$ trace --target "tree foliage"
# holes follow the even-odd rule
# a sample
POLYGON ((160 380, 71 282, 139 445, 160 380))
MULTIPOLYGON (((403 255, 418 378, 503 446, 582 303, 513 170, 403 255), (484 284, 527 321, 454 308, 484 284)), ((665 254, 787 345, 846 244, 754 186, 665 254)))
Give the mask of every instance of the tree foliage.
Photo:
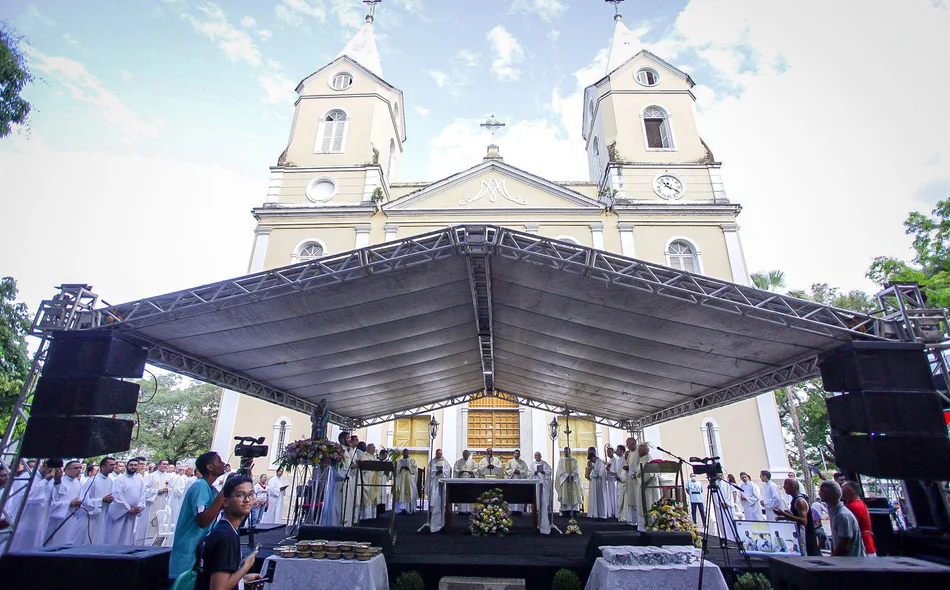
POLYGON ((140 401, 137 409, 140 425, 138 439, 132 443, 136 451, 154 459, 167 458, 173 462, 186 458, 192 458, 210 450, 214 427, 220 403, 221 388, 210 384, 188 381, 176 374, 163 374, 156 377, 157 383, 149 379, 139 381, 141 386, 140 401))
POLYGON ((33 77, 28 68, 20 47, 20 39, 9 30, 4 23, 0 23, 0 139, 11 133, 13 126, 25 123, 31 110, 31 105, 20 96, 27 84, 33 81, 33 77))
POLYGON ((29 371, 30 366, 26 338, 32 323, 26 303, 16 303, 17 285, 14 277, 5 277, 0 280, 0 413, 4 427, 12 412, 29 371))
POLYGON ((913 246, 915 253, 912 264, 895 258, 881 256, 874 259, 865 276, 880 285, 895 281, 908 281, 918 283, 930 306, 950 309, 950 198, 937 203, 930 217, 918 212, 912 212, 904 222, 905 233, 914 237, 913 246))

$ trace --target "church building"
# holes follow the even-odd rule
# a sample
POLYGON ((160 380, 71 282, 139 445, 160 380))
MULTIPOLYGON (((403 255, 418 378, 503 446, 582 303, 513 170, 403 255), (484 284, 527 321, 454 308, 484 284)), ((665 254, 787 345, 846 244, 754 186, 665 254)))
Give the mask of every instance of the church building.
MULTIPOLYGON (((503 158, 503 146, 488 145, 483 159, 447 177, 430 182, 405 182, 399 175, 406 134, 404 93, 385 78, 375 39, 372 15, 333 61, 300 81, 288 145, 270 171, 270 182, 265 201, 252 211, 257 223, 249 268, 251 274, 460 224, 482 223, 502 226, 745 285, 750 284, 737 223, 741 206, 729 200, 720 177, 720 165, 697 130, 692 77, 642 47, 617 13, 608 64, 602 78, 585 90, 583 124, 589 179, 555 180, 540 177, 503 158)), ((384 448, 408 448, 421 467, 427 463, 430 418, 434 416, 441 426, 434 444, 453 463, 468 448, 478 457, 490 446, 505 459, 518 448, 527 461, 538 450, 553 466, 549 412, 490 397, 424 414, 407 416, 356 431, 360 438, 384 448)), ((720 456, 728 472, 789 471, 775 397, 769 393, 726 406, 645 428, 643 439, 687 456, 720 456)), ((289 442, 310 436, 311 417, 252 397, 224 391, 212 447, 226 458, 231 456, 234 435, 265 436, 271 457, 259 460, 254 472, 274 471, 279 450, 289 442)), ((605 444, 623 444, 627 432, 572 416, 570 446, 582 454, 592 445, 603 458, 605 444)), ((558 448, 567 443, 563 414, 558 448)))

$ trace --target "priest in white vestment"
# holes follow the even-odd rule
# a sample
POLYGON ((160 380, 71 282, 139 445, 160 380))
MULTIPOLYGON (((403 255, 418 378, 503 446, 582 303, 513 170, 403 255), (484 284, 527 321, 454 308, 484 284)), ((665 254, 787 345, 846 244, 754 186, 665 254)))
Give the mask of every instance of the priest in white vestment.
POLYGON ((186 484, 185 469, 184 465, 178 464, 171 476, 169 482, 169 505, 171 512, 171 523, 177 523, 178 518, 183 501, 186 484))
POLYGON ((124 474, 113 481, 113 487, 112 491, 113 501, 109 505, 102 537, 102 543, 109 545, 133 545, 137 521, 142 519, 142 513, 146 510, 145 499, 146 493, 143 478, 136 473, 140 463, 135 460, 129 460, 126 465, 126 470, 124 474))
MULTIPOLYGON (((50 496, 54 469, 44 464, 35 477, 26 500, 26 504, 20 517, 16 533, 10 544, 10 551, 25 551, 39 548, 44 540, 48 522, 50 496)), ((15 481, 11 490, 10 502, 22 502, 26 483, 15 481)), ((10 512, 16 509, 12 506, 10 512)))
POLYGON ((563 515, 569 512, 573 513, 579 511, 582 494, 580 474, 577 460, 571 456, 571 451, 569 447, 564 447, 563 454, 558 463, 557 472, 557 482, 558 500, 560 504, 560 511, 563 515))
POLYGON ((431 532, 435 532, 441 530, 444 525, 444 506, 441 479, 452 478, 452 466, 443 456, 442 449, 436 449, 435 457, 429 462, 427 476, 428 481, 426 487, 429 499, 429 510, 431 511, 430 528, 431 532))
POLYGON ((741 486, 742 490, 739 497, 741 504, 744 520, 750 520, 761 521, 763 518, 760 502, 760 492, 755 483, 751 481, 749 474, 745 472, 740 472, 740 478, 742 482, 741 486))
POLYGON ((282 478, 284 472, 284 468, 278 468, 274 477, 270 478, 267 483, 268 505, 262 520, 263 523, 280 523, 283 518, 283 503, 286 490, 289 485, 282 478))
POLYGON ((714 504, 717 529, 719 537, 732 541, 737 541, 732 517, 733 515, 731 499, 731 487, 725 478, 724 474, 720 473, 714 483, 718 493, 714 493, 711 500, 714 504))
POLYGON ((640 495, 640 488, 638 472, 639 466, 639 458, 636 440, 631 437, 626 440, 625 464, 623 468, 626 474, 627 479, 626 494, 626 524, 631 526, 640 527, 640 523, 643 516, 640 512, 639 506, 641 502, 640 495))
POLYGON ((617 458, 612 447, 608 445, 606 451, 607 455, 604 460, 606 473, 605 479, 607 490, 606 518, 615 518, 617 514, 617 466, 619 463, 615 460, 617 458))
POLYGON ((77 519, 74 514, 82 504, 82 486, 80 480, 80 476, 82 472, 82 464, 77 461, 70 461, 66 463, 63 475, 54 478, 52 482, 49 509, 49 517, 43 547, 51 547, 62 545, 72 545, 75 539, 77 519))
POLYGON ((585 470, 585 476, 590 481, 588 494, 587 515, 590 518, 594 518, 603 519, 607 518, 607 488, 606 483, 607 475, 605 463, 593 452, 589 452, 587 466, 585 470))
MULTIPOLYGON (((166 509, 169 504, 169 497, 171 473, 169 471, 169 460, 162 459, 157 463, 155 471, 145 475, 146 503, 148 510, 145 540, 154 539, 158 533, 157 512, 166 509)), ((140 532, 136 537, 136 541, 143 537, 140 532)))
POLYGON ((357 504, 360 497, 357 464, 356 462, 361 459, 362 454, 357 445, 360 443, 355 435, 351 439, 351 446, 346 452, 344 461, 347 468, 344 478, 343 497, 342 526, 347 527, 355 526, 358 522, 359 517, 357 504))
POLYGON ((532 479, 538 479, 541 481, 540 492, 540 497, 538 503, 540 532, 543 534, 549 534, 551 529, 551 505, 553 501, 552 470, 551 466, 547 462, 542 460, 542 456, 540 452, 534 453, 534 461, 529 467, 529 477, 532 479))
POLYGON ((627 501, 628 472, 625 468, 626 460, 625 458, 626 450, 623 445, 618 445, 617 450, 612 463, 614 472, 616 475, 616 489, 617 517, 619 522, 626 522, 628 516, 627 501))
POLYGON ((478 464, 478 474, 479 478, 496 479, 504 478, 504 468, 501 460, 493 455, 493 449, 489 446, 486 450, 486 456, 481 459, 478 464))
POLYGON ((105 513, 113 499, 112 492, 113 480, 110 476, 115 467, 115 460, 109 456, 101 460, 97 475, 90 478, 82 491, 82 507, 76 514, 77 523, 74 544, 101 544, 105 513))
POLYGON ((417 500, 416 477, 417 479, 418 468, 415 460, 409 457, 409 450, 404 448, 401 460, 397 461, 396 470, 395 495, 394 501, 394 509, 398 513, 403 513, 414 514, 417 500))
MULTIPOLYGON (((462 458, 456 461, 453 467, 453 472, 456 478, 475 478, 478 470, 476 463, 470 457, 470 451, 466 449, 462 454, 462 458)), ((457 504, 460 513, 465 514, 472 512, 472 504, 457 504)))
POLYGON ((783 510, 787 509, 782 494, 775 483, 771 481, 771 473, 766 470, 760 471, 760 478, 764 485, 763 494, 760 504, 765 510, 766 521, 776 521, 777 517, 773 511, 776 508, 783 510))
MULTIPOLYGON (((506 479, 528 479, 528 466, 526 462, 522 460, 520 450, 515 450, 513 458, 506 463, 504 473, 506 479)), ((521 513, 525 511, 525 504, 511 504, 510 509, 515 513, 521 513)))

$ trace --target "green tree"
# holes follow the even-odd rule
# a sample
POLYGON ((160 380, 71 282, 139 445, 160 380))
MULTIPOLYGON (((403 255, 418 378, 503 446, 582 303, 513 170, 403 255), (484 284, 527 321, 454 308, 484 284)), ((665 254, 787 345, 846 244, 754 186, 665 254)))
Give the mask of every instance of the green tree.
POLYGON ((838 288, 832 287, 825 283, 813 283, 809 292, 801 290, 792 290, 788 292, 790 296, 815 302, 820 304, 867 314, 877 310, 879 306, 874 298, 860 290, 852 290, 843 294, 838 288))
POLYGON ((779 289, 784 289, 786 285, 784 272, 777 270, 770 270, 765 272, 761 271, 753 273, 751 277, 753 283, 758 289, 769 291, 776 291, 779 289))
POLYGON ((865 276, 880 285, 894 281, 908 281, 918 283, 930 306, 942 308, 950 308, 950 198, 937 203, 930 217, 918 212, 912 212, 904 222, 905 233, 914 237, 913 246, 915 253, 912 265, 899 259, 881 256, 874 259, 865 276))
POLYGON ((14 277, 5 277, 0 280, 0 420, 4 429, 17 401, 30 367, 30 359, 28 355, 26 338, 31 327, 32 321, 26 303, 16 303, 17 285, 14 277))
POLYGON ((0 22, 0 139, 10 134, 14 125, 19 125, 25 123, 31 110, 31 104, 19 96, 26 85, 34 80, 28 68, 20 47, 20 38, 13 34, 5 23, 0 22))
POLYGON ((168 458, 173 462, 186 458, 195 457, 210 449, 221 396, 221 388, 213 385, 191 381, 186 382, 181 376, 174 374, 157 375, 157 382, 150 380, 140 380, 141 389, 140 402, 137 409, 140 426, 138 439, 132 443, 134 448, 152 458, 168 458))

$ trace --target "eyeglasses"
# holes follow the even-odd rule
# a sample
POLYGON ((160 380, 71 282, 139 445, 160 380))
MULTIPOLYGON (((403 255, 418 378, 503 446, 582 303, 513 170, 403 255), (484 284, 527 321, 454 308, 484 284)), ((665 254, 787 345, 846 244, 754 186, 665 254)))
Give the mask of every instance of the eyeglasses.
POLYGON ((253 501, 256 497, 254 493, 248 494, 240 493, 236 493, 231 496, 231 498, 242 502, 247 501, 253 501))

